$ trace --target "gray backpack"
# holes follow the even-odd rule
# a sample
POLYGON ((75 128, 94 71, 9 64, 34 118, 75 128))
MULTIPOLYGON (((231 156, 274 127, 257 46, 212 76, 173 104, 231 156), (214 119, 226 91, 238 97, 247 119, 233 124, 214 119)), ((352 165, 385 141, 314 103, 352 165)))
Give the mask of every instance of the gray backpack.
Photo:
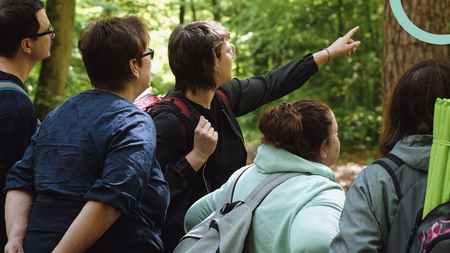
POLYGON ((249 165, 241 173, 230 185, 227 189, 224 195, 219 208, 185 235, 175 249, 173 253, 182 253, 189 252, 193 253, 224 252, 231 252, 235 253, 243 251, 245 242, 252 220, 253 212, 256 208, 271 191, 279 185, 289 179, 305 173, 275 173, 269 176, 252 191, 244 201, 238 201, 232 202, 234 189, 238 180, 246 170, 253 165, 249 165))
POLYGON ((422 220, 423 208, 426 190, 427 180, 427 173, 413 169, 397 157, 391 154, 387 155, 389 156, 380 159, 375 162, 387 170, 391 177, 395 187, 399 204, 398 203, 397 211, 390 225, 386 249, 384 249, 383 253, 433 253, 450 252, 450 201, 442 204, 435 208, 422 220))

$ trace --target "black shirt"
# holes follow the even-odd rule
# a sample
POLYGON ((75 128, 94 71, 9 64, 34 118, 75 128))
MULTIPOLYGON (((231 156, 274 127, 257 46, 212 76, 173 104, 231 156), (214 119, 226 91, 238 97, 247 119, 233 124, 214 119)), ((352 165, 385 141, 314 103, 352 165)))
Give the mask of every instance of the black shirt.
POLYGON ((241 167, 240 161, 246 160, 247 156, 246 150, 243 146, 239 137, 233 131, 230 124, 227 122, 226 115, 218 107, 218 103, 211 103, 211 109, 207 109, 202 106, 195 103, 191 102, 194 107, 210 122, 214 130, 218 132, 218 142, 215 150, 208 159, 205 170, 205 177, 211 181, 211 186, 210 191, 220 188, 221 185, 224 184, 234 171, 241 167), (235 168, 231 170, 222 170, 219 168, 235 168))
MULTIPOLYGON (((20 92, 9 90, 1 90, 0 93, 0 186, 1 190, 5 187, 6 176, 11 167, 19 160, 21 159, 31 141, 31 137, 36 132, 37 117, 36 110, 29 97, 20 92)), ((24 85, 19 78, 11 74, 0 71, 0 81, 11 81, 17 84, 26 90, 24 85)), ((3 218, 0 221, 0 245, 6 245, 5 222, 3 218)), ((4 217, 4 206, 5 194, 1 191, 0 196, 0 217, 4 217)))

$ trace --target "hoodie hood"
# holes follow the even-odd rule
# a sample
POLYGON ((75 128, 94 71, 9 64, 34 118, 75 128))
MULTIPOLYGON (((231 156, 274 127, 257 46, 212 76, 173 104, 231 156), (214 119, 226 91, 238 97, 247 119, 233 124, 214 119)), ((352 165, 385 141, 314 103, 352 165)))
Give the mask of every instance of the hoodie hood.
POLYGON ((329 179, 334 182, 336 181, 335 175, 333 171, 328 167, 322 164, 310 161, 302 158, 287 151, 283 149, 277 148, 271 145, 262 144, 264 145, 259 146, 257 150, 257 154, 254 160, 254 163, 258 172, 265 174, 270 174, 276 172, 300 172, 309 173, 315 175, 319 175, 329 179))
POLYGON ((403 140, 398 141, 390 153, 394 154, 411 167, 423 171, 428 171, 431 150, 433 139, 433 135, 412 135, 401 139, 403 140))

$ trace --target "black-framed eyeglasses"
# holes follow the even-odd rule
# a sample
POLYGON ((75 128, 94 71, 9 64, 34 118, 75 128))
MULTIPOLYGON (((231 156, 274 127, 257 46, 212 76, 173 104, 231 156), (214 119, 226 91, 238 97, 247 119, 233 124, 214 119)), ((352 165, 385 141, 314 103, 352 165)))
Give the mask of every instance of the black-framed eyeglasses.
POLYGON ((149 52, 144 53, 142 56, 142 58, 148 56, 150 56, 150 59, 154 59, 154 50, 149 48, 148 47, 149 52))
POLYGON ((49 30, 47 32, 39 33, 35 35, 29 36, 30 37, 39 37, 47 35, 50 35, 51 38, 53 38, 55 34, 55 30, 53 26, 50 23, 49 30))

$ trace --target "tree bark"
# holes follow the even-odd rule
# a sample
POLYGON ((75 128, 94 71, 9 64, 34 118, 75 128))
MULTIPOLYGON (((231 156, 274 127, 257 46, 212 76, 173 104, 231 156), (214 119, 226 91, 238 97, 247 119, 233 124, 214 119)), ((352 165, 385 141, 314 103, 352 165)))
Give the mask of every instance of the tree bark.
POLYGON ((194 0, 191 0, 191 5, 192 17, 192 21, 196 21, 197 20, 196 17, 196 10, 194 0))
POLYGON ((212 11, 214 18, 214 20, 220 22, 221 20, 221 13, 220 0, 211 0, 212 5, 213 9, 212 11))
MULTIPOLYGON (((383 24, 384 28, 383 55, 383 78, 382 90, 384 103, 392 86, 393 86, 402 74, 414 64, 427 59, 436 58, 447 58, 449 51, 449 45, 435 45, 426 43, 415 38, 404 30, 397 21, 392 11, 389 0, 385 0, 383 24)), ((450 0, 403 0, 402 4, 406 14, 411 21, 419 28, 430 33, 439 34, 445 34, 445 29, 446 25, 449 21, 450 5, 450 0)))
POLYGON ((186 5, 186 0, 180 0, 180 11, 179 16, 180 24, 184 24, 185 9, 186 5))
POLYGON ((74 27, 75 9, 76 0, 48 0, 47 5, 46 12, 50 21, 54 27, 56 35, 52 42, 51 57, 43 61, 41 69, 34 103, 37 109, 39 119, 43 120, 47 114, 49 112, 64 102, 66 97, 65 88, 68 79, 69 69, 71 63, 74 27))

